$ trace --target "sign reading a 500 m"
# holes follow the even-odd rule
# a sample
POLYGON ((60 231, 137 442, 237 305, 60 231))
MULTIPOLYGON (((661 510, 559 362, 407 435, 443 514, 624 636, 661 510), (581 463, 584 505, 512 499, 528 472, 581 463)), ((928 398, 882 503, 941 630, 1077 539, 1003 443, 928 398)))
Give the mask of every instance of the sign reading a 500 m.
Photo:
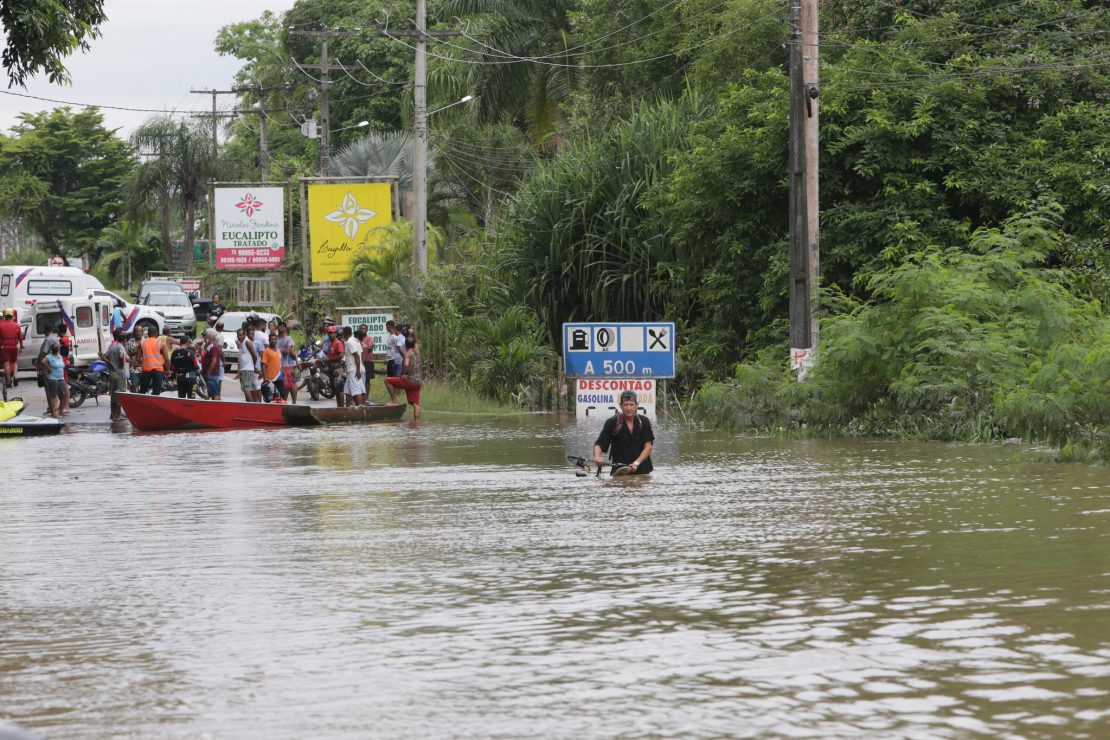
POLYGON ((675 378, 675 335, 674 324, 670 322, 642 323, 563 323, 563 352, 566 376, 572 378, 675 378))

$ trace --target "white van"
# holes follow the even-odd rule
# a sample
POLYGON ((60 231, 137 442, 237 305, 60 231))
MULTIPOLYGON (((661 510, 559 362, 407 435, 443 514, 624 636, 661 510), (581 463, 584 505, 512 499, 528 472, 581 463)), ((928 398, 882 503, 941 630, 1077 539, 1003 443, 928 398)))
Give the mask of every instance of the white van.
POLYGON ((0 266, 0 308, 13 308, 24 335, 24 347, 17 364, 19 370, 33 370, 42 343, 52 327, 65 323, 74 339, 75 364, 89 364, 110 345, 110 317, 114 302, 105 297, 94 295, 92 290, 104 288, 99 280, 74 267, 0 266))
POLYGON ((110 318, 113 303, 110 299, 89 294, 84 298, 69 298, 37 301, 21 311, 18 318, 24 337, 24 348, 19 357, 17 364, 18 370, 33 370, 42 344, 52 328, 56 329, 59 324, 65 324, 74 340, 73 361, 75 365, 87 365, 98 359, 111 343, 110 318))
POLYGON ((16 309, 18 319, 26 307, 40 300, 53 300, 87 296, 87 291, 93 289, 103 289, 103 285, 94 277, 75 267, 17 266, 0 266, 0 309, 7 308, 16 309))

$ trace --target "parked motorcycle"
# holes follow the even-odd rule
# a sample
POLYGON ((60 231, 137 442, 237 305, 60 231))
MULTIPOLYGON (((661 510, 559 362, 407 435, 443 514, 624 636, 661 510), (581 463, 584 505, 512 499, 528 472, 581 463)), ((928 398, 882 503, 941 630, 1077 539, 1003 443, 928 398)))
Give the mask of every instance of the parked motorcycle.
POLYGON ((334 395, 330 377, 323 371, 324 361, 318 357, 311 356, 300 360, 297 365, 301 373, 301 380, 298 386, 298 390, 306 388, 312 400, 319 400, 321 396, 331 399, 334 395))
POLYGON ((69 404, 72 408, 81 406, 87 398, 92 398, 99 404, 98 396, 106 394, 110 391, 107 370, 107 364, 98 359, 89 367, 66 366, 67 383, 69 391, 69 404))

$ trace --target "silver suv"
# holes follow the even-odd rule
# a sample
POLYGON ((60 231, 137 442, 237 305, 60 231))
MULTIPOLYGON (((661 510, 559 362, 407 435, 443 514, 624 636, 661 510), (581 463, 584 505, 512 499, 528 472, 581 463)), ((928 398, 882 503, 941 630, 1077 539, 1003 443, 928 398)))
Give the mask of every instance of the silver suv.
POLYGON ((176 337, 184 336, 195 337, 196 333, 196 321, 192 303, 184 292, 179 287, 176 292, 149 292, 140 300, 141 304, 152 308, 159 314, 165 318, 165 325, 169 328, 170 334, 176 337))

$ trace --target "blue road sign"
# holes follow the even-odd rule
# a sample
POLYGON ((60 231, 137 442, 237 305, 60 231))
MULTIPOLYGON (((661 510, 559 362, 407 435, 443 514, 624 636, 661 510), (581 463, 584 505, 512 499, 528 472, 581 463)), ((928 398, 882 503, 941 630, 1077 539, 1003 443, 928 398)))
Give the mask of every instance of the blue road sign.
POLYGON ((611 322, 607 323, 563 323, 563 352, 566 377, 571 378, 675 378, 675 332, 673 322, 632 323, 628 322, 611 322))

